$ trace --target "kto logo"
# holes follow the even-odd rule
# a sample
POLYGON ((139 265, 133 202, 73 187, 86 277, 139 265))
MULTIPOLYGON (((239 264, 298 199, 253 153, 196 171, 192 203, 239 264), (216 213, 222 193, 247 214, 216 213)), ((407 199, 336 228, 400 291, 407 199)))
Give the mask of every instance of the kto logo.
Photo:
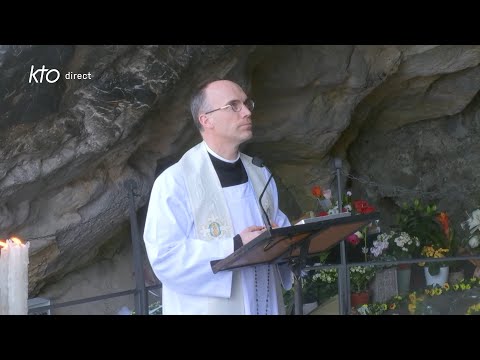
POLYGON ((45 80, 49 83, 55 83, 60 77, 60 72, 56 69, 46 69, 44 64, 41 69, 40 68, 35 71, 34 70, 34 65, 32 65, 31 68, 29 80, 29 83, 32 83, 32 78, 35 83, 42 83, 45 75, 45 80), (39 78, 38 80, 37 76, 38 74, 39 78))

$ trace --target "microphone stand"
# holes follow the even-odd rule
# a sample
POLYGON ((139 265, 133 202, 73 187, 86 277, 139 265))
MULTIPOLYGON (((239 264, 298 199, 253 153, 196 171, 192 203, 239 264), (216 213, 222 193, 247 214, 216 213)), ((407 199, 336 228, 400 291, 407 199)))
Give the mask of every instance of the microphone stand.
MULTIPOLYGON (((263 212, 264 216, 264 221, 265 219, 268 225, 267 230, 269 237, 271 234, 272 226, 269 218, 263 206, 262 201, 263 196, 270 182, 273 177, 273 173, 271 173, 269 178, 262 192, 259 197, 259 204, 263 212)), ((264 167, 264 164, 262 159, 256 156, 252 158, 252 163, 257 166, 260 167, 264 167)))
POLYGON ((272 228, 272 226, 269 218, 263 206, 262 201, 263 196, 267 188, 269 183, 271 180, 273 176, 273 174, 271 174, 261 194, 259 198, 259 203, 262 210, 264 214, 266 221, 268 225, 268 231, 270 236, 270 231, 272 228))

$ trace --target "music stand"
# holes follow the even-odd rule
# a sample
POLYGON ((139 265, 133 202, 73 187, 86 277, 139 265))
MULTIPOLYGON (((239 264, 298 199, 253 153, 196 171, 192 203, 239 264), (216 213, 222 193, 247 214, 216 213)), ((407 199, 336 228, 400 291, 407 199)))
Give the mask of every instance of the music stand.
MULTIPOLYGON (((307 257, 315 255, 330 248, 345 239, 345 237, 361 229, 379 217, 379 212, 367 214, 356 215, 328 220, 273 229, 263 233, 225 258, 220 260, 211 261, 211 266, 214 273, 237 268, 262 264, 288 263, 295 276, 295 314, 303 314, 303 309, 300 278, 301 272, 305 267, 307 257)), ((343 268, 339 268, 339 285, 346 289, 346 276, 340 276, 340 274, 346 274, 346 264, 342 261, 343 268)), ((338 291, 341 304, 345 301, 346 294, 342 291, 338 291)))

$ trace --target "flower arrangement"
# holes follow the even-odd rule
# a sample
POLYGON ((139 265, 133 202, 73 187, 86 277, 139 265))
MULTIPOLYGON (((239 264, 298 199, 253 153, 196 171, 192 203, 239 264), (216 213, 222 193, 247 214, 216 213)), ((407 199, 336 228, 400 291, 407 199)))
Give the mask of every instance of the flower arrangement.
POLYGON ((405 203, 401 209, 398 218, 398 226, 399 230, 407 233, 418 238, 421 242, 421 245, 435 246, 438 248, 449 248, 453 236, 453 232, 449 225, 449 220, 448 216, 445 212, 439 213, 435 204, 427 205, 422 204, 417 198, 410 204, 405 203))
POLYGON ((480 303, 476 303, 478 304, 474 304, 469 307, 466 312, 466 315, 478 315, 479 312, 480 314, 480 303))
MULTIPOLYGON (((446 212, 438 212, 436 204, 424 205, 417 198, 410 204, 404 204, 399 214, 398 221, 398 226, 400 230, 418 238, 421 243, 421 255, 433 258, 440 258, 456 252, 456 245, 454 240, 454 232, 451 226, 449 217, 446 212)), ((433 276, 439 273, 441 267, 446 266, 447 263, 438 262, 428 263, 429 273, 433 276)), ((424 266, 424 263, 420 263, 419 266, 424 266)))
MULTIPOLYGON (((320 210, 317 215, 322 216, 336 214, 340 212, 338 205, 338 200, 334 200, 332 204, 332 193, 330 189, 323 190, 319 185, 314 185, 311 190, 311 193, 317 202, 316 208, 319 208, 320 210)), ((375 208, 366 201, 364 200, 357 200, 353 201, 353 208, 352 205, 352 193, 349 189, 342 197, 342 212, 352 212, 354 208, 356 214, 367 214, 375 211, 375 208)))
POLYGON ((480 248, 480 209, 475 209, 470 216, 468 216, 467 220, 461 223, 461 228, 464 230, 469 230, 469 234, 464 241, 464 246, 469 252, 474 254, 479 252, 480 248))
POLYGON ((375 211, 375 208, 366 201, 364 200, 355 200, 353 202, 355 210, 358 214, 367 214, 371 213, 375 211))
POLYGON ((322 301, 323 300, 329 298, 338 292, 337 285, 338 274, 336 268, 329 269, 322 269, 316 272, 312 275, 308 274, 303 274, 305 275, 302 279, 302 286, 305 299, 306 302, 322 301))
POLYGON ((349 235, 346 237, 346 241, 352 245, 355 246, 359 244, 361 240, 365 238, 363 229, 362 231, 358 231, 354 233, 349 235))
MULTIPOLYGON (((480 287, 480 279, 473 277, 469 279, 462 279, 459 283, 453 284, 446 283, 441 286, 439 285, 429 286, 422 291, 413 291, 404 297, 396 295, 383 303, 375 303, 365 304, 355 310, 357 314, 364 315, 380 315, 390 310, 397 310, 401 313, 418 314, 432 313, 432 308, 428 304, 429 298, 444 296, 450 292, 463 292, 480 287)), ((465 310, 465 313, 469 315, 480 312, 480 303, 478 304, 474 304, 465 310)), ((457 309, 462 314, 464 310, 457 309)))
POLYGON ((347 236, 346 239, 347 243, 351 245, 352 247, 356 247, 363 239, 363 245, 361 249, 361 251, 364 261, 367 262, 368 260, 367 255, 369 250, 367 245, 367 241, 368 231, 371 224, 370 224, 361 229, 361 230, 347 236))
POLYGON ((369 249, 374 258, 382 258, 387 259, 391 258, 396 260, 415 257, 420 249, 420 241, 416 236, 412 236, 405 232, 390 231, 389 233, 383 233, 378 235, 376 240, 373 242, 373 246, 369 249))
POLYGON ((313 280, 328 284, 336 283, 338 278, 338 273, 336 268, 333 268, 329 269, 323 269, 319 271, 313 276, 313 280))
POLYGON ((313 196, 318 199, 321 200, 321 199, 325 199, 325 197, 323 193, 323 189, 318 185, 314 185, 311 190, 313 196))
POLYGON ((368 285, 375 275, 376 272, 374 267, 370 266, 352 266, 349 271, 350 277, 350 283, 352 288, 352 292, 363 292, 368 290, 368 285))
MULTIPOLYGON (((342 196, 342 212, 350 212, 352 211, 352 207, 351 202, 352 204, 351 196, 352 198, 352 193, 351 191, 347 191, 345 195, 342 196)), ((328 214, 339 214, 338 201, 335 201, 335 206, 331 207, 328 211, 328 214)))
MULTIPOLYGON (((336 268, 332 268, 330 269, 321 269, 311 276, 309 275, 302 276, 302 286, 306 301, 313 301, 317 299, 332 297, 331 296, 338 292, 337 286, 338 276, 338 272, 336 268)), ((368 290, 369 283, 374 277, 376 272, 374 266, 352 266, 349 271, 351 288, 352 292, 360 293, 368 290)))
POLYGON ((388 310, 395 310, 399 308, 402 304, 406 302, 406 298, 399 295, 397 295, 392 298, 386 302, 382 303, 376 303, 364 304, 357 309, 356 308, 356 312, 360 315, 380 315, 384 313, 388 310))
MULTIPOLYGON (((314 185, 311 190, 311 193, 316 200, 316 207, 315 215, 319 216, 323 216, 335 214, 339 214, 338 204, 338 200, 332 200, 332 192, 329 188, 324 190, 318 185, 314 185)), ((352 191, 347 191, 345 195, 342 196, 342 212, 352 212, 352 191)))
POLYGON ((324 190, 318 185, 314 185, 311 190, 311 193, 316 200, 316 205, 314 206, 315 210, 315 216, 321 216, 326 215, 329 213, 327 211, 331 208, 332 204, 330 198, 331 200, 331 190, 329 189, 324 190))
MULTIPOLYGON (((451 251, 447 248, 439 248, 432 245, 430 246, 425 246, 422 248, 421 255, 426 257, 433 258, 443 258, 451 251)), ((427 265, 429 273, 433 276, 437 275, 440 271, 440 267, 447 266, 447 263, 441 262, 432 262, 427 265)), ((424 266, 426 262, 421 262, 423 263, 419 263, 420 266, 424 266)))

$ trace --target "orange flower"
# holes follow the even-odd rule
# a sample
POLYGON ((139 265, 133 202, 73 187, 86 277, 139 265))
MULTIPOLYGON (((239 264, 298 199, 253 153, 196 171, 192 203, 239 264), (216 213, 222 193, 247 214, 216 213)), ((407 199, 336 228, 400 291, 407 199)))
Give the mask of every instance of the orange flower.
POLYGON ((317 185, 315 185, 314 187, 313 185, 311 192, 313 196, 319 198, 323 198, 323 191, 321 187, 317 185))
POLYGON ((450 229, 449 226, 449 218, 446 212, 441 212, 439 213, 441 214, 437 215, 437 219, 440 223, 442 227, 442 229, 447 239, 449 240, 450 229))

